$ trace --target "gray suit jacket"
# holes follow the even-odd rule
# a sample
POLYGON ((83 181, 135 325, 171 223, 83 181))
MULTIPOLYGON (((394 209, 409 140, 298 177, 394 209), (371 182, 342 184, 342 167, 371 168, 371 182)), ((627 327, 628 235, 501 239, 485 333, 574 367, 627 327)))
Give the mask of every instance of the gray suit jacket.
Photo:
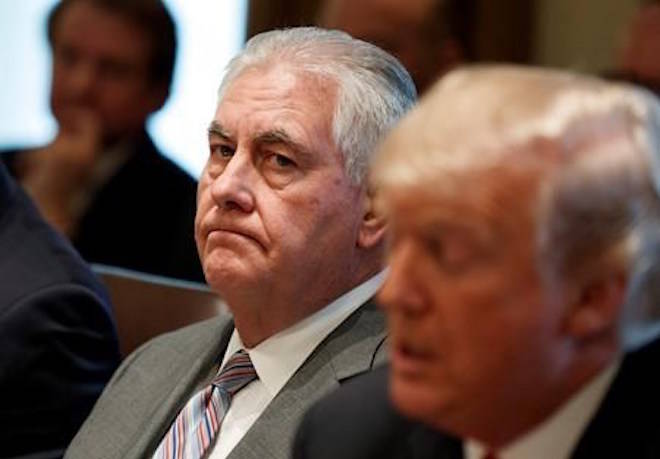
MULTIPOLYGON (((233 328, 231 317, 221 316, 154 339, 130 355, 114 375, 89 417, 71 444, 64 458, 71 459, 112 459, 150 458, 179 411, 198 389, 209 383, 226 348, 233 328)), ((323 341, 291 378, 229 455, 231 459, 289 458, 295 433, 304 412, 318 399, 352 377, 370 370, 384 359, 385 322, 383 315, 373 303, 367 303, 358 309, 323 341)))

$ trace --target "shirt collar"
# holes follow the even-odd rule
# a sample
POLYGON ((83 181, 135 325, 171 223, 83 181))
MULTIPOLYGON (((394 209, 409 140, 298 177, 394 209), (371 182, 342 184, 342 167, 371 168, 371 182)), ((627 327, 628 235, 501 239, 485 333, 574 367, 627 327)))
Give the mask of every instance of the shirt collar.
POLYGON ((386 269, 338 298, 323 308, 288 328, 266 339, 251 349, 246 348, 243 344, 238 331, 234 329, 223 358, 222 366, 224 366, 230 357, 238 350, 245 349, 249 354, 258 376, 270 394, 274 397, 313 351, 334 329, 378 291, 384 281, 386 269))
MULTIPOLYGON (((587 425, 596 412, 621 365, 622 360, 620 356, 612 364, 602 371, 585 387, 573 396, 550 417, 541 424, 497 453, 498 459, 520 459, 533 457, 537 459, 555 459, 568 458, 576 446, 587 425)), ((466 459, 482 458, 487 451, 485 446, 473 440, 467 440, 466 445, 466 459)))

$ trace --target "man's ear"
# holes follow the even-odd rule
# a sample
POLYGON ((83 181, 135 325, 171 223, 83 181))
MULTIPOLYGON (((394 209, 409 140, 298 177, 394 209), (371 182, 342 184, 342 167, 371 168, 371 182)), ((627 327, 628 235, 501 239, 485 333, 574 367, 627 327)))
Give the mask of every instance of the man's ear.
POLYGON ((363 205, 362 220, 359 231, 357 242, 357 246, 361 248, 368 249, 375 247, 384 241, 385 236, 387 229, 387 221, 375 204, 375 200, 374 195, 370 187, 367 187, 363 201, 363 205))
POLYGON ((625 296, 627 276, 620 272, 612 272, 607 275, 596 277, 588 282, 583 283, 575 293, 566 318, 567 331, 571 336, 580 341, 586 341, 610 332, 616 332, 625 296))

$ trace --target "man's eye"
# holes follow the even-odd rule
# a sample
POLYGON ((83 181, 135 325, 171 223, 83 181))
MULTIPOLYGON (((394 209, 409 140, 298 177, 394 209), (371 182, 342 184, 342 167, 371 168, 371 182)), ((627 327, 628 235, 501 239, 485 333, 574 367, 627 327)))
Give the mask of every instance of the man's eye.
POLYGON ((286 156, 279 154, 270 154, 266 159, 267 163, 271 165, 269 166, 280 168, 289 168, 295 166, 295 162, 286 156))
POLYGON ((296 162, 288 156, 277 153, 268 152, 262 157, 260 165, 260 171, 268 183, 275 188, 283 188, 299 178, 303 172, 296 162))
POLYGON ((234 148, 231 147, 227 145, 221 144, 217 144, 219 145, 211 145, 211 153, 220 156, 224 158, 228 158, 233 156, 234 152, 234 148))
POLYGON ((275 160, 278 165, 282 167, 286 167, 295 165, 293 161, 287 157, 277 154, 279 155, 275 155, 275 160))
POLYGON ((444 260, 446 254, 445 245, 443 241, 439 238, 434 236, 426 236, 424 239, 424 245, 428 253, 435 257, 436 259, 440 260, 444 260))
POLYGON ((79 53, 70 47, 58 47, 55 52, 55 56, 57 63, 62 64, 67 66, 71 66, 78 62, 80 59, 79 53))
POLYGON ((114 79, 120 79, 128 77, 134 70, 130 64, 116 61, 112 60, 102 60, 99 64, 99 74, 103 77, 114 79))

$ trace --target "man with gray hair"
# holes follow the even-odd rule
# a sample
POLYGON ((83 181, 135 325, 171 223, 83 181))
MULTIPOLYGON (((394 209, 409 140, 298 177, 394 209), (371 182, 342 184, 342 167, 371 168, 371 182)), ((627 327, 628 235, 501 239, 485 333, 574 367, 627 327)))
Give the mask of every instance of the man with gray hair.
POLYGON ((199 184, 195 228, 197 245, 207 282, 225 300, 233 316, 213 319, 152 340, 128 358, 116 374, 66 454, 70 458, 179 458, 283 458, 289 456, 293 435, 302 414, 312 402, 347 379, 371 369, 383 357, 384 318, 370 300, 383 280, 382 254, 385 225, 373 210, 372 194, 364 183, 369 156, 386 133, 413 104, 417 95, 409 75, 397 60, 380 49, 341 32, 307 28, 267 32, 249 40, 244 51, 231 61, 219 90, 219 105, 209 128, 209 158, 199 184))
POLYGON ((297 458, 529 458, 542 459, 623 457, 660 458, 660 429, 654 419, 660 409, 660 156, 660 104, 652 95, 637 88, 557 71, 512 67, 477 67, 453 72, 443 79, 387 139, 373 169, 373 188, 384 214, 391 219, 390 274, 379 296, 387 311, 390 341, 390 371, 379 371, 343 388, 313 408, 298 437, 297 458), (394 410, 421 423, 412 424, 394 410))

